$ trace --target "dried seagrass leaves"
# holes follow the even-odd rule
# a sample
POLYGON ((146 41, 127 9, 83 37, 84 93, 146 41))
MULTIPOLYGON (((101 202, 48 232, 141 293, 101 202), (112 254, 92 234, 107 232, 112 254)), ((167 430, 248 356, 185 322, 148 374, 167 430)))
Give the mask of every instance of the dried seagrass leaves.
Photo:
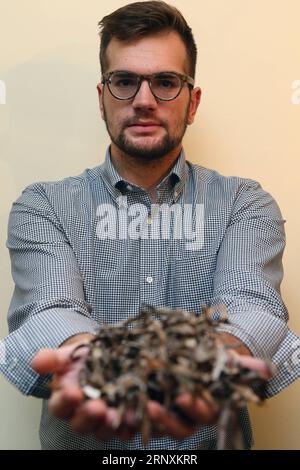
MULTIPOLYGON (((212 319, 207 309, 201 316, 179 309, 173 310, 165 308, 156 309, 145 305, 139 315, 128 319, 120 324, 103 326, 88 346, 88 352, 84 368, 80 371, 80 383, 87 398, 101 398, 110 406, 115 407, 118 411, 118 420, 114 423, 116 428, 120 425, 124 412, 130 409, 134 410, 141 424, 140 429, 145 445, 151 436, 151 424, 147 414, 146 404, 149 399, 158 401, 171 411, 177 412, 180 418, 187 419, 175 405, 175 400, 182 392, 190 392, 194 398, 201 397, 220 409, 218 448, 242 448, 243 444, 236 418, 236 410, 246 405, 248 401, 258 404, 262 402, 264 381, 255 371, 239 367, 234 360, 228 360, 228 350, 218 339, 217 328, 220 322, 212 319)), ((76 349, 73 354, 75 359, 76 349)))

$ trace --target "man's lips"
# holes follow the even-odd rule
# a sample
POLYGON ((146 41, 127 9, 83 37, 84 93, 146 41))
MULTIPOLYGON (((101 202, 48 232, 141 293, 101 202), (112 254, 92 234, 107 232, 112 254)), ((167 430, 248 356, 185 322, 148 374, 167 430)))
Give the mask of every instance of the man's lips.
POLYGON ((139 121, 127 126, 132 129, 136 132, 152 132, 156 130, 159 126, 160 128, 160 124, 157 123, 152 121, 146 122, 141 122, 139 121))
POLYGON ((132 126, 155 126, 159 125, 159 123, 154 121, 136 121, 129 125, 132 126))

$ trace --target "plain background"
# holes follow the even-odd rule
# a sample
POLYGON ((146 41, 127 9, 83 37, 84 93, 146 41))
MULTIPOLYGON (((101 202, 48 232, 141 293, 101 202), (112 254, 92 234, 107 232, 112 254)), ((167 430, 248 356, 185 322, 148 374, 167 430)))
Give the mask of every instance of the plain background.
MULTIPOLYGON (((237 175, 258 180, 277 200, 286 219, 287 247, 284 258, 285 276, 282 292, 290 314, 290 326, 300 334, 299 255, 300 225, 299 221, 300 121, 300 91, 293 100, 292 84, 300 78, 300 0, 174 0, 170 2, 181 10, 192 27, 199 49, 197 83, 203 88, 203 98, 195 124, 189 129, 184 142, 188 160, 217 170, 226 175, 237 175)), ((11 205, 25 186, 35 181, 55 180, 81 173, 85 168, 97 166, 102 160, 109 141, 98 111, 96 84, 99 79, 98 51, 99 43, 97 23, 104 15, 129 2, 112 0, 108 3, 97 0, 0 0, 0 79, 6 84, 6 104, 0 104, 0 260, 1 337, 7 333, 6 314, 13 289, 8 253, 5 247, 7 219, 11 205)), ((257 449, 285 449, 300 448, 300 436, 299 381, 259 409, 251 408, 256 445, 257 449)), ((24 397, 0 377, 0 449, 39 449, 38 430, 40 403, 37 399, 24 397)))

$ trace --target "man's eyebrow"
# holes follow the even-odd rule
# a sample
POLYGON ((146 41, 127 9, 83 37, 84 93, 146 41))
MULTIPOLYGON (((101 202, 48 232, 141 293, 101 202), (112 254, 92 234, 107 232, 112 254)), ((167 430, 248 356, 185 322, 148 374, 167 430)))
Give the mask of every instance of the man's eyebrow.
POLYGON ((162 70, 150 73, 140 73, 128 70, 118 69, 104 73, 106 74, 103 75, 105 75, 113 73, 127 73, 137 75, 150 75, 165 74, 169 74, 186 75, 186 73, 173 70, 162 70))

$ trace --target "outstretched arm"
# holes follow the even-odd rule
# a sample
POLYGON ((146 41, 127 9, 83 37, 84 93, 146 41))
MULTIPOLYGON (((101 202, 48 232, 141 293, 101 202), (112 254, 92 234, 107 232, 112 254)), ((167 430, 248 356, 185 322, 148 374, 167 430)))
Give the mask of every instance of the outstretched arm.
MULTIPOLYGON (((35 357, 31 366, 40 374, 54 374, 54 383, 51 397, 49 401, 49 409, 58 418, 68 420, 71 427, 74 431, 82 433, 93 433, 99 440, 107 440, 114 436, 124 439, 131 439, 138 430, 139 424, 133 412, 128 412, 119 426, 115 426, 117 419, 117 410, 108 406, 102 399, 90 399, 86 401, 79 384, 78 375, 86 356, 85 348, 80 350, 80 359, 74 363, 71 359, 72 353, 77 346, 92 339, 92 335, 77 335, 70 339, 61 347, 55 350, 42 350, 35 357)), ((176 404, 185 414, 189 418, 189 422, 181 420, 177 414, 170 412, 156 401, 149 401, 147 405, 149 416, 152 422, 153 433, 157 436, 171 436, 177 439, 182 439, 192 434, 202 425, 213 424, 217 422, 220 410, 203 399, 194 399, 186 392, 177 398, 176 404)), ((271 372, 268 366, 260 359, 251 357, 246 347, 241 346, 238 340, 227 334, 222 334, 219 339, 227 345, 232 345, 235 349, 228 350, 228 360, 234 360, 237 365, 255 370, 264 379, 270 378, 271 372), (239 354, 236 350, 236 345, 239 349, 246 354, 239 354)))

